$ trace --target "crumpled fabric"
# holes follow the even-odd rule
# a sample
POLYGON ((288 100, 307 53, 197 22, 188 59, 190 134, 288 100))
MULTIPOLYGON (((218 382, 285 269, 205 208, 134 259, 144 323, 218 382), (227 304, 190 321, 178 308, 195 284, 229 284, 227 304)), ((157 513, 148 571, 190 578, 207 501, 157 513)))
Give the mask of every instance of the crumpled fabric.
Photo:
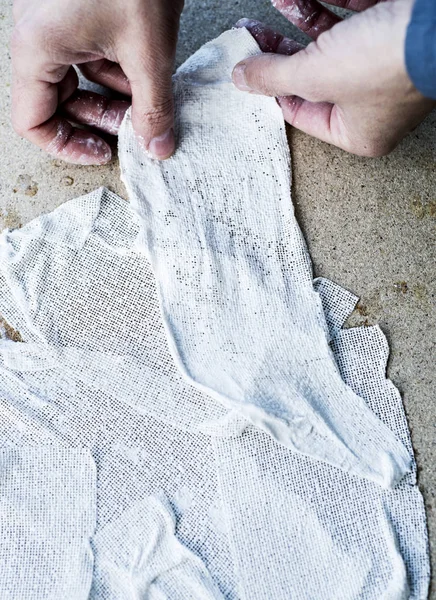
MULTIPOLYGON (((423 501, 416 484, 416 466, 392 490, 284 446, 233 407, 190 385, 179 370, 167 340, 168 328, 160 317, 159 281, 155 281, 144 239, 149 231, 145 214, 103 188, 65 204, 16 231, 4 231, 0 236, 0 315, 7 326, 0 341, 0 452, 20 454, 25 448, 33 475, 16 475, 12 460, 0 460, 0 480, 12 482, 4 488, 6 501, 19 482, 43 481, 48 491, 53 487, 53 510, 44 512, 44 502, 38 505, 43 523, 50 515, 56 526, 48 530, 55 548, 67 534, 76 541, 69 551, 76 556, 76 592, 65 569, 50 568, 42 552, 17 554, 7 585, 0 577, 0 598, 19 583, 28 566, 40 575, 24 595, 31 600, 88 597, 92 599, 176 597, 270 600, 305 599, 426 599, 429 579, 428 547, 423 501), (45 454, 86 458, 86 470, 77 458, 73 476, 69 457, 65 467, 37 459, 45 454), (70 499, 79 496, 85 520, 69 518, 70 499), (70 594, 59 594, 49 586, 55 576, 67 578, 70 594), (69 489, 60 494, 59 481, 69 489)), ((399 392, 385 376, 388 351, 386 340, 378 326, 345 330, 341 327, 357 301, 354 295, 324 278, 311 283, 322 311, 325 336, 339 376, 412 456, 413 452, 399 392)), ((31 527, 34 517, 25 484, 14 498, 16 516, 31 527)), ((11 560, 7 545, 0 549, 2 565, 11 560)), ((229 123, 250 116, 241 110, 238 115, 228 114, 229 123)), ((0 533, 11 517, 3 510, 0 516, 0 533)), ((150 165, 145 163, 141 171, 145 188, 150 165)), ((255 149, 255 140, 247 137, 247 144, 255 149)), ((232 37, 225 37, 225 44, 232 46, 232 37)), ((16 534, 5 537, 13 545, 16 534)))
POLYGON ((162 162, 148 158, 134 132, 128 113, 119 131, 120 162, 129 197, 143 221, 143 241, 157 281, 162 314, 172 355, 188 381, 290 448, 391 488, 411 469, 411 457, 403 445, 341 378, 328 343, 328 332, 320 299, 313 289, 310 259, 290 202, 290 159, 282 113, 274 99, 240 92, 231 82, 231 70, 239 60, 259 52, 258 46, 246 29, 229 31, 204 46, 181 67, 175 76, 174 89, 179 146, 174 156, 162 162))

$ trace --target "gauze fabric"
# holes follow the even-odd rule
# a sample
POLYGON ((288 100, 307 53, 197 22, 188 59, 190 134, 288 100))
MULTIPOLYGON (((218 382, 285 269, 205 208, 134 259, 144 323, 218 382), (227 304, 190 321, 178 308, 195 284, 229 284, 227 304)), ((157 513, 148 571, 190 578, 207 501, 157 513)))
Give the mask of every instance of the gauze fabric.
MULTIPOLYGON (((27 482, 42 480, 59 497, 50 462, 36 458, 48 448, 67 453, 73 449, 92 457, 96 478, 96 509, 93 526, 83 528, 78 518, 73 539, 90 539, 94 563, 89 599, 135 598, 150 595, 150 576, 157 578, 156 597, 224 598, 245 600, 332 599, 427 598, 429 567, 424 507, 415 479, 415 467, 393 491, 285 447, 237 413, 187 384, 178 372, 167 345, 154 278, 143 250, 143 221, 127 204, 104 188, 70 202, 14 232, 6 231, 0 235, 0 313, 10 340, 0 339, 0 449, 5 452, 31 450, 33 475, 25 478, 27 482)), ((387 344, 378 327, 343 331, 342 326, 357 298, 323 278, 313 283, 324 313, 327 339, 341 375, 412 454, 406 422, 398 392, 385 376, 387 344)), ((17 585, 30 560, 41 575, 25 599, 60 598, 58 594, 44 596, 40 590, 50 589, 51 574, 41 554, 21 554, 16 560, 9 585, 17 585)), ((77 462, 74 476, 68 477, 68 497, 94 495, 93 481, 77 462)), ((61 544, 72 523, 66 514, 69 504, 61 494, 52 515, 60 525, 53 529, 53 545, 61 544)), ((30 491, 14 499, 19 518, 31 527, 30 491)), ((0 477, 11 479, 9 489, 19 481, 9 460, 1 462, 0 477)), ((77 595, 73 590, 68 600, 80 599, 81 576, 77 575, 77 595)), ((4 580, 0 577, 0 597, 6 597, 4 580)), ((243 114, 229 116, 228 128, 243 114)), ((255 146, 255 140, 247 136, 247 144, 255 146)), ((147 169, 142 174, 146 186, 147 169)))
MULTIPOLYGON (((148 576, 141 570, 136 578, 131 568, 144 551, 144 540, 150 539, 152 517, 143 515, 147 505, 165 497, 174 514, 165 517, 177 519, 177 540, 200 559, 225 598, 236 598, 232 561, 222 523, 216 524, 221 505, 217 498, 216 465, 210 440, 213 435, 236 435, 246 427, 215 402, 190 387, 180 377, 168 351, 159 315, 154 281, 142 249, 137 245, 138 219, 126 202, 103 189, 75 200, 13 232, 4 231, 0 239, 0 314, 24 342, 0 341, 0 443, 6 447, 39 447, 54 446, 90 449, 97 474, 97 502, 96 531, 92 544, 96 559, 90 599, 117 598, 121 588, 139 595, 148 576), (110 578, 106 565, 110 563, 119 576, 110 578), (209 435, 201 431, 203 423, 209 435)), ((41 600, 38 586, 28 599, 41 600)), ((70 480, 79 493, 81 481, 70 480)), ((177 573, 185 566, 192 573, 192 568, 185 560, 177 573)), ((156 519, 156 537, 162 528, 156 519)), ((62 545, 62 531, 55 543, 62 545)), ((0 577, 0 598, 4 596, 0 577)), ((26 569, 25 556, 20 567, 26 569)))
MULTIPOLYGON (((165 340, 153 276, 138 240, 140 229, 138 218, 125 201, 102 189, 64 205, 14 232, 4 232, 0 237, 0 314, 23 342, 0 339, 0 442, 6 452, 31 449, 33 475, 25 481, 45 480, 54 498, 58 493, 52 474, 54 461, 37 459, 46 452, 90 452, 96 475, 96 487, 75 456, 76 471, 63 482, 69 497, 96 497, 96 514, 87 534, 95 558, 90 599, 136 598, 150 581, 150 572, 162 565, 157 581, 165 586, 180 569, 169 549, 180 544, 202 562, 182 561, 184 585, 195 585, 190 598, 216 598, 216 587, 224 598, 242 600, 335 599, 357 600, 396 597, 390 590, 409 590, 409 598, 422 600, 427 597, 429 570, 424 505, 415 481, 415 469, 392 491, 279 445, 267 434, 242 421, 206 395, 189 386, 179 377, 165 340), (153 561, 148 549, 159 539, 159 561, 153 561)), ((355 305, 356 297, 324 278, 314 282, 328 322, 331 348, 343 378, 412 452, 405 418, 398 392, 386 377, 387 343, 378 327, 341 330, 344 321, 355 305)), ((0 577, 0 597, 19 581, 29 562, 41 575, 25 599, 40 600, 52 576, 41 553, 17 555, 8 589, 0 577)), ((69 505, 62 497, 51 517, 60 524, 50 532, 52 546, 61 547, 72 523, 64 514, 69 505)), ((31 528, 34 516, 25 493, 15 504, 15 513, 31 528)), ((13 480, 11 461, 3 462, 0 477, 13 480)), ((74 537, 81 540, 81 524, 75 523, 74 537)), ((175 584, 172 599, 181 589, 175 584)))
POLYGON ((131 201, 143 221, 143 239, 157 282, 162 314, 174 358, 186 379, 290 448, 387 487, 393 487, 411 468, 411 457, 403 445, 341 378, 329 347, 326 322, 319 297, 313 289, 310 259, 290 203, 290 163, 282 112, 274 99, 240 92, 231 83, 231 70, 239 60, 259 52, 257 44, 245 29, 229 31, 204 46, 179 69, 174 80, 175 109, 179 146, 174 156, 163 162, 148 158, 132 128, 128 113, 118 133, 122 174, 131 201))
POLYGON ((46 599, 64 599, 88 600, 93 572, 93 555, 90 544, 90 539, 94 532, 96 521, 96 472, 94 463, 88 450, 75 448, 22 446, 22 447, 0 448, 0 586, 2 600, 46 599))

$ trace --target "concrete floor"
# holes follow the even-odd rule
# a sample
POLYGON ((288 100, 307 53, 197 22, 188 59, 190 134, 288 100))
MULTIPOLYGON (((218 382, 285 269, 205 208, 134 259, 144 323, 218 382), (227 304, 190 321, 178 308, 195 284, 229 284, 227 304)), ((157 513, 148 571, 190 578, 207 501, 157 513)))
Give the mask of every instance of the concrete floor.
MULTIPOLYGON (((419 483, 426 502, 434 569, 436 565, 436 382, 435 375, 436 305, 436 114, 433 114, 388 157, 379 159, 356 158, 296 131, 290 132, 294 177, 293 198, 299 220, 309 245, 316 275, 327 276, 361 296, 361 302, 349 321, 351 325, 379 323, 388 337, 391 348, 389 375, 403 395, 419 467, 419 483)), ((126 193, 120 181, 117 160, 105 167, 76 167, 54 160, 13 133, 9 121, 10 99, 10 62, 8 40, 11 29, 11 1, 0 0, 1 57, 0 62, 0 140, 2 151, 0 157, 0 229, 18 227, 40 214, 51 210, 65 201, 104 185, 124 197, 126 193)), ((267 0, 235 0, 231 2, 187 0, 182 26, 177 60, 179 64, 203 43, 229 27, 243 15, 263 20, 300 39, 305 39, 272 8, 267 0)), ((430 596, 436 599, 436 583, 430 596)))

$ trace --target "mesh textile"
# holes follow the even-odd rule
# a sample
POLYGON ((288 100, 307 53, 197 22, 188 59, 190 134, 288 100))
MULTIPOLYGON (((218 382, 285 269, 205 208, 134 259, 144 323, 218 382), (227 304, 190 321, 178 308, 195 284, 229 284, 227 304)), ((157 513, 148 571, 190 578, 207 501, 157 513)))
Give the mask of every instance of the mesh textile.
MULTIPOLYGON (((405 588, 404 570, 412 599, 425 599, 429 576, 425 519, 422 498, 415 484, 415 471, 391 491, 278 445, 269 435, 242 421, 207 396, 185 384, 171 358, 158 315, 157 292, 149 266, 138 241, 138 218, 125 202, 103 189, 65 204, 19 230, 1 234, 0 243, 4 257, 0 267, 0 312, 11 327, 20 332, 23 342, 0 339, 0 438, 4 452, 35 449, 34 477, 42 477, 51 464, 37 461, 38 452, 89 449, 97 474, 97 507, 92 547, 96 558, 90 599, 133 598, 144 589, 143 578, 130 579, 131 565, 142 565, 143 542, 151 528, 143 507, 166 498, 167 523, 175 519, 177 540, 201 560, 222 596, 229 599, 312 598, 389 598, 387 591, 396 585, 405 588)), ((412 452, 403 410, 397 390, 385 376, 387 344, 379 328, 340 329, 355 300, 351 294, 322 278, 314 281, 330 324, 331 347, 342 375, 412 452)), ((86 495, 86 483, 76 475, 68 478, 72 494, 86 495)), ((2 463, 1 476, 10 476, 8 464, 2 463)), ((4 581, 0 580, 0 596, 5 598, 4 581)), ((25 515, 27 504, 17 504, 25 515)), ((26 555, 20 570, 27 569, 26 555)), ((38 591, 29 599, 43 597, 38 591)))
POLYGON ((192 384, 239 413, 288 447, 388 487, 394 486, 412 466, 408 451, 341 378, 328 345, 326 321, 318 294, 313 289, 310 259, 290 203, 290 162, 282 112, 274 99, 240 92, 231 83, 231 70, 237 61, 261 51, 246 29, 229 31, 202 47, 178 70, 174 82, 176 118, 180 143, 174 157, 162 162, 148 158, 134 132, 128 112, 119 131, 120 163, 129 198, 144 222, 142 239, 156 277, 162 312, 172 354, 182 372, 192 384))
MULTIPOLYGON (((427 598, 429 567, 424 507, 415 479, 415 466, 392 491, 277 443, 270 434, 257 428, 241 414, 192 386, 180 375, 168 345, 155 282, 144 248, 144 213, 103 188, 68 203, 18 230, 0 235, 0 314, 18 341, 0 338, 0 481, 11 481, 0 489, 0 527, 15 531, 5 538, 13 545, 20 522, 32 531, 34 514, 54 520, 44 543, 60 548, 68 534, 74 542, 59 559, 82 567, 75 570, 76 586, 63 595, 50 588, 54 571, 46 566, 44 552, 17 554, 7 585, 0 577, 0 598, 16 586, 29 567, 39 574, 23 596, 27 599, 106 600, 138 598, 261 600, 298 598, 304 600, 427 598), (42 503, 34 513, 34 497, 24 487, 44 485, 53 496, 47 511, 42 503), (26 456, 26 470, 16 475, 13 461, 2 457, 26 456), (17 526, 9 511, 12 497, 16 505, 17 526), (81 498, 70 515, 71 498, 81 498)), ((339 375, 411 455, 412 449, 399 393, 385 375, 388 348, 380 328, 342 330, 356 297, 331 282, 319 278, 312 283, 317 307, 322 307, 321 325, 339 375)), ((248 39, 237 35, 237 44, 243 52, 248 39)), ((145 188, 151 167, 147 164, 142 173, 145 188)), ((10 561, 10 553, 0 551, 3 563, 10 561)), ((268 184, 273 198, 276 181, 268 184)), ((191 83, 198 74, 188 70, 191 83)), ((295 225, 298 244, 303 242, 295 225)))
POLYGON ((87 600, 93 572, 93 557, 90 545, 90 538, 94 533, 96 504, 96 477, 95 466, 89 451, 84 449, 53 447, 23 447, 0 448, 0 581, 1 599, 8 600, 67 598, 87 600))

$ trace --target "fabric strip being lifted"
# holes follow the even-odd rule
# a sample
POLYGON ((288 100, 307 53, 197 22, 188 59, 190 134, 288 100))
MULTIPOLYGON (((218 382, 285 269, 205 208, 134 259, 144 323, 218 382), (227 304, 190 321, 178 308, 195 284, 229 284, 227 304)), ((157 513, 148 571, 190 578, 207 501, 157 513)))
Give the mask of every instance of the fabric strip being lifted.
POLYGON ((156 278, 162 313, 172 354, 185 377, 196 387, 242 415, 282 444, 299 452, 386 487, 394 487, 411 468, 411 457, 403 445, 342 379, 328 344, 328 333, 320 298, 313 289, 310 259, 293 212, 290 196, 290 158, 281 111, 274 99, 239 92, 231 82, 231 69, 239 60, 259 52, 258 46, 245 29, 223 33, 218 39, 205 45, 178 70, 174 82, 179 146, 174 156, 163 163, 147 158, 134 134, 128 113, 120 130, 120 157, 123 177, 132 203, 143 223, 143 239, 156 278))

